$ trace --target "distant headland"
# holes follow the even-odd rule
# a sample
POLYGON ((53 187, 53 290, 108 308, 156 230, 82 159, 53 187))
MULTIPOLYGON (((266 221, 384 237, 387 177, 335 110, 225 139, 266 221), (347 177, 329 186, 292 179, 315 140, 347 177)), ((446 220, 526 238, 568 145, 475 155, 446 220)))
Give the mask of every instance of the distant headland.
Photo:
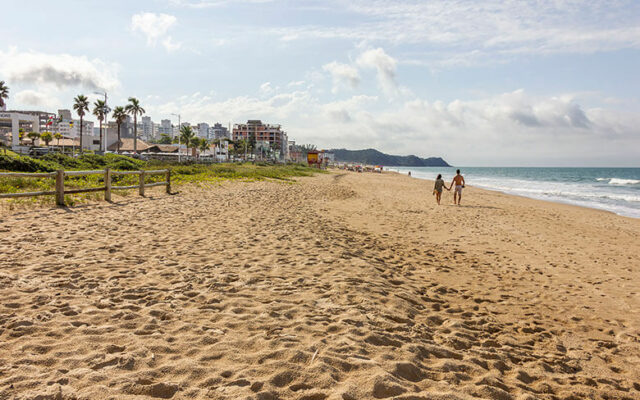
POLYGON ((397 166, 426 167, 451 167, 446 161, 439 157, 420 158, 414 155, 404 156, 392 155, 386 154, 374 149, 355 150, 339 149, 332 149, 331 152, 334 153, 336 161, 343 162, 360 163, 372 165, 397 166))

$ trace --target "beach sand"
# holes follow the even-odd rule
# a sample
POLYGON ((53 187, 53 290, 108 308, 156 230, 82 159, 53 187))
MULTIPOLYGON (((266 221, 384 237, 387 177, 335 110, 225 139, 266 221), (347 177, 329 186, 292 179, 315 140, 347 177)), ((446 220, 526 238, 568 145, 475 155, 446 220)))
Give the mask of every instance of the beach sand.
POLYGON ((36 209, 0 212, 0 399, 312 399, 640 399, 640 221, 594 210, 528 199, 467 187, 460 207, 451 205, 451 193, 446 191, 439 207, 431 193, 433 183, 395 174, 335 172, 289 183, 274 182, 232 183, 208 187, 184 186, 173 197, 154 190, 148 198, 126 197, 111 204, 102 202, 65 209, 36 209))

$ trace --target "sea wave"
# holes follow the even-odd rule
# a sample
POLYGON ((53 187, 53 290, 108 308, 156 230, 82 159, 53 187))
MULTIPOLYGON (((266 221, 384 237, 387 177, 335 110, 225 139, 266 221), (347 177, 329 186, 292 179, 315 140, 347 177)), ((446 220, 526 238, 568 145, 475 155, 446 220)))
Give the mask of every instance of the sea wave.
POLYGON ((640 180, 629 179, 625 179, 613 178, 609 181, 609 184, 614 185, 633 185, 640 184, 640 180))
POLYGON ((596 182, 597 181, 603 182, 606 181, 611 185, 635 185, 640 184, 640 180, 633 179, 613 178, 596 178, 596 182))

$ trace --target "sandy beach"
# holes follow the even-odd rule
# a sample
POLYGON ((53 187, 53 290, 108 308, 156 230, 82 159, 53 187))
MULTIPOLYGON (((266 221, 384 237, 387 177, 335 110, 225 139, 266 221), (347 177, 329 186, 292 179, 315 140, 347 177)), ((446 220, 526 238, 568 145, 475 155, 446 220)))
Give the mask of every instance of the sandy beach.
POLYGON ((172 197, 154 189, 147 198, 132 197, 63 209, 0 210, 0 399, 286 399, 309 400, 336 399, 521 399, 640 399, 640 220, 595 210, 523 198, 467 187, 460 208, 451 204, 452 193, 446 191, 439 207, 431 193, 434 183, 392 173, 376 174, 337 171, 291 182, 229 183, 211 187, 181 186, 172 197))

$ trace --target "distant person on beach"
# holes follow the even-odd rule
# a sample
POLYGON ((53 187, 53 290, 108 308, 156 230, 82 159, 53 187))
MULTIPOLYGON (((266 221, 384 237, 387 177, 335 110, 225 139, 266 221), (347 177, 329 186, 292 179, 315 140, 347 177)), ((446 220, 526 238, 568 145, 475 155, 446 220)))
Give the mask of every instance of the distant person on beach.
POLYGON ((450 188, 446 188, 446 186, 441 174, 438 174, 438 175, 435 182, 433 194, 436 196, 437 204, 440 205, 441 197, 443 189, 444 188, 445 188, 450 191, 450 188))
POLYGON ((465 182, 464 177, 460 174, 460 170, 459 169, 456 171, 457 175, 453 178, 450 188, 455 184, 454 199, 454 204, 460 205, 461 196, 462 194, 462 190, 465 186, 465 182), (457 200, 456 202, 456 198, 457 196, 457 200))

